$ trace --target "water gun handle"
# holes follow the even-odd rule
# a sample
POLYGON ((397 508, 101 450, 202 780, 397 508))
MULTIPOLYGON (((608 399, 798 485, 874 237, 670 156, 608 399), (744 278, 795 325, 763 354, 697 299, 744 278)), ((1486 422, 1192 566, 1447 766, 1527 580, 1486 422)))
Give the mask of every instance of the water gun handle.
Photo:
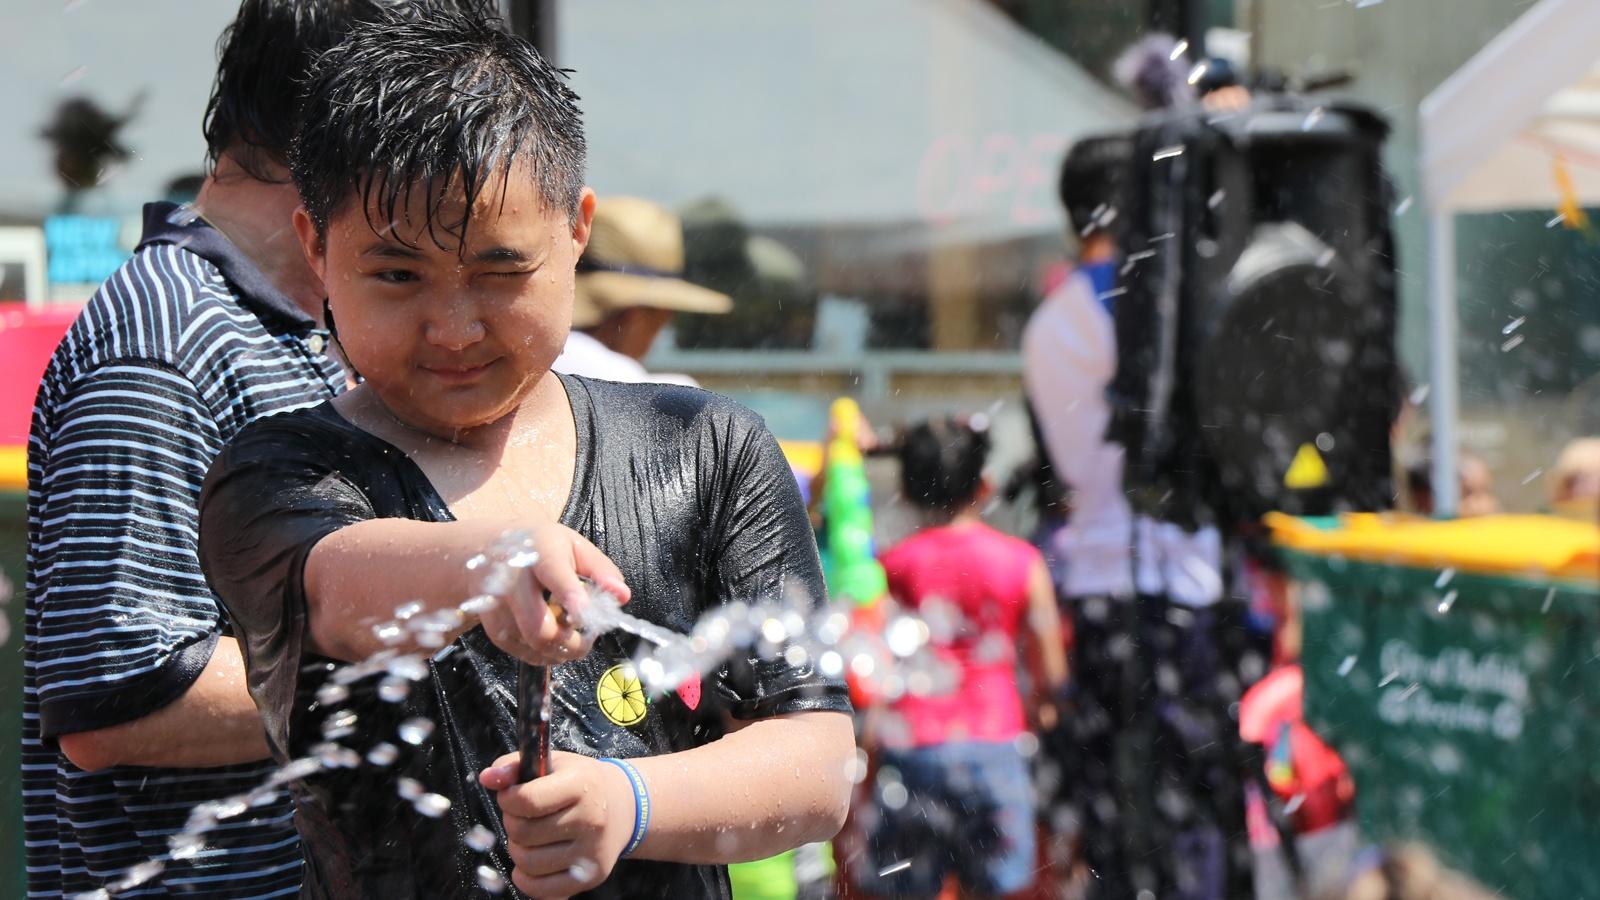
POLYGON ((519 761, 518 782, 524 783, 550 773, 550 696, 551 684, 549 667, 520 663, 518 669, 517 692, 517 717, 519 761))

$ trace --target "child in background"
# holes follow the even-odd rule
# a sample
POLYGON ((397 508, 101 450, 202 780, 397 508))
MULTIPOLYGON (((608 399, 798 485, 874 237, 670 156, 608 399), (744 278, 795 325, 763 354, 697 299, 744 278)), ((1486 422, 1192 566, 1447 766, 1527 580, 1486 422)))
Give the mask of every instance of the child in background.
POLYGON ((876 876, 862 887, 876 895, 929 898, 939 893, 946 875, 953 872, 968 895, 1003 896, 1028 888, 1035 868, 1034 803, 1027 762, 1018 740, 1029 731, 1029 719, 1046 729, 1054 723, 1053 699, 1066 681, 1066 663, 1053 587, 1041 553, 1024 541, 1004 535, 982 523, 981 512, 993 491, 983 472, 989 448, 986 424, 976 416, 972 421, 939 420, 917 425, 906 434, 900 454, 904 497, 925 512, 927 525, 882 556, 891 595, 902 607, 919 612, 933 624, 956 623, 946 634, 935 634, 931 646, 960 677, 952 691, 924 696, 908 695, 895 703, 887 726, 880 730, 881 751, 876 802, 878 818, 870 840, 876 876), (1016 677, 1019 645, 1029 667, 1032 701, 1026 705, 1016 677))

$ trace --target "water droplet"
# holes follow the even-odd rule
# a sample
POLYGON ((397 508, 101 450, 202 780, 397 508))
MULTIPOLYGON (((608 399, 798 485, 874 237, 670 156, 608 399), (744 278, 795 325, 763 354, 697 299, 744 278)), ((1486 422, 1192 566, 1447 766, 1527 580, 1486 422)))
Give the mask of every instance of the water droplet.
POLYGON ((349 688, 343 685, 330 682, 323 685, 316 693, 317 700, 322 704, 331 706, 344 702, 349 696, 349 688))
POLYGON ((1435 589, 1442 589, 1453 580, 1456 574, 1456 569, 1452 568, 1446 568, 1441 571, 1434 584, 1435 589))
POLYGON ((1544 469, 1541 467, 1534 470, 1521 480, 1521 484, 1524 485, 1530 484, 1544 474, 1544 469))
POLYGON ((1551 587, 1547 592, 1544 598, 1541 609, 1541 613, 1548 613, 1552 606, 1556 593, 1556 588, 1551 587))
POLYGON ((412 802, 418 801, 426 792, 424 786, 414 778, 408 777, 402 777, 397 780, 396 787, 398 795, 403 799, 412 802))
POLYGON ((1545 226, 1547 229, 1556 227, 1566 221, 1566 217, 1564 213, 1559 213, 1546 222, 1545 226))
POLYGON ((157 860, 147 860, 129 868, 122 879, 108 885, 107 888, 113 895, 133 889, 154 879, 164 871, 165 864, 157 860))
POLYGON ((493 849, 497 841, 495 834, 489 829, 482 825, 475 825, 463 838, 464 843, 471 849, 479 853, 486 853, 493 849))
POLYGON ((434 731, 435 725, 431 720, 421 717, 414 717, 402 722, 398 729, 398 733, 402 740, 413 745, 422 745, 434 731))
POLYGON ((905 807, 909 800, 909 792, 902 782, 895 780, 883 786, 881 790, 881 797, 883 805, 892 810, 899 810, 905 807))
POLYGON ((1352 671, 1357 662, 1357 658, 1354 654, 1345 657, 1338 668, 1337 672, 1340 677, 1345 677, 1352 671))
POLYGON ((396 607, 394 611, 394 615, 397 620, 404 621, 408 620, 422 612, 425 608, 424 604, 420 601, 413 600, 396 607))
POLYGON ((1393 214, 1398 217, 1404 215, 1412 207, 1414 200, 1413 196, 1408 195, 1399 202, 1396 206, 1393 214))
POLYGON ((1522 344, 1525 340, 1526 335, 1518 334, 1501 344, 1501 352, 1509 352, 1522 344))
POLYGON ((398 748, 389 742, 380 742, 372 747, 369 751, 366 758, 370 764, 380 767, 386 767, 395 762, 399 754, 398 748))
POLYGON ((1518 316, 1502 328, 1502 335, 1509 335, 1526 322, 1527 316, 1518 316))
POLYGON ((418 813, 431 818, 440 818, 448 812, 451 806, 451 802, 448 798, 436 793, 426 793, 415 800, 414 807, 418 813))
POLYGON ((1453 606, 1458 596, 1458 591, 1452 589, 1441 598, 1436 609, 1440 613, 1448 613, 1453 606))
POLYGON ((384 702, 395 703, 402 702, 408 695, 410 691, 410 682, 406 679, 391 675, 381 680, 377 693, 384 702))
POLYGON ((568 874, 575 880, 581 883, 590 881, 600 872, 597 864, 591 860, 579 858, 569 867, 568 874))
POLYGON ((386 646, 393 646, 401 642, 404 637, 404 631, 400 623, 396 621, 388 621, 373 626, 372 630, 375 637, 386 646))
POLYGON ((769 618, 761 624, 761 633, 764 640, 775 645, 783 643, 789 636, 783 622, 776 618, 769 618))
POLYGON ((872 656, 865 653, 861 653, 856 655, 851 661, 851 669, 853 673, 862 678, 867 678, 871 677, 876 668, 876 663, 872 656))
POLYGON ((480 865, 476 873, 479 886, 484 890, 492 894, 498 895, 504 893, 506 889, 506 884, 503 876, 495 869, 487 865, 480 865))
POLYGON ((205 840, 202 835, 186 831, 175 835, 169 839, 170 857, 175 860, 183 860, 195 858, 205 846, 205 840))
POLYGON ((329 741, 335 741, 353 734, 358 720, 358 714, 351 710, 339 710, 324 721, 322 733, 324 738, 329 741))
POLYGON ((387 673, 392 676, 414 682, 423 680, 429 673, 428 666, 425 660, 415 655, 397 656, 385 664, 384 668, 387 673))
POLYGON ((1159 149, 1154 152, 1152 156, 1152 161, 1157 162, 1177 157, 1183 154, 1185 149, 1183 145, 1171 145, 1159 149))
POLYGON ((1301 127, 1301 131, 1311 131, 1321 120, 1325 114, 1323 107, 1319 106, 1312 109, 1305 117, 1302 122, 1301 127))
POLYGON ((489 594, 481 594, 465 601, 458 608, 464 614, 470 616, 480 616, 495 609, 499 603, 499 598, 489 594))
POLYGON ((879 870, 878 875, 881 879, 889 876, 906 870, 910 868, 912 864, 912 860, 902 860, 891 863, 879 870))
POLYGON ((797 668, 804 666, 809 659, 809 654, 805 647, 796 644, 788 647, 784 653, 784 660, 789 666, 797 668))

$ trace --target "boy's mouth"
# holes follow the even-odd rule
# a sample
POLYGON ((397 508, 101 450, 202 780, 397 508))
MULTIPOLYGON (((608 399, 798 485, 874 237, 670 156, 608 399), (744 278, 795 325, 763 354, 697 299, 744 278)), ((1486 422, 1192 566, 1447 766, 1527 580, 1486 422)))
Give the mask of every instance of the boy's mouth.
POLYGON ((424 365, 420 367, 431 376, 448 384, 463 384, 472 382, 483 376, 498 360, 491 360, 484 363, 470 366, 454 364, 430 365, 424 365))

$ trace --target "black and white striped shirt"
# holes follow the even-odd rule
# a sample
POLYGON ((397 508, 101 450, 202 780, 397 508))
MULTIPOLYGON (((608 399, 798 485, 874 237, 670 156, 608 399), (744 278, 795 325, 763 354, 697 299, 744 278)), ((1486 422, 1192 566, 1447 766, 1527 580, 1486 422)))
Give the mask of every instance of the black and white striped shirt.
POLYGON ((196 770, 117 767, 86 774, 60 753, 57 736, 105 728, 144 717, 180 697, 206 665, 219 635, 228 632, 225 616, 202 575, 197 558, 197 504, 204 475, 217 451, 244 425, 264 415, 320 403, 344 385, 344 370, 329 351, 327 333, 283 295, 222 235, 186 208, 154 203, 145 209, 145 234, 136 254, 99 289, 59 346, 40 385, 30 437, 23 744, 25 835, 30 897, 56 897, 105 888, 131 866, 154 859, 166 863, 159 876, 119 896, 276 897, 297 894, 303 863, 286 796, 219 824, 200 853, 170 859, 169 841, 197 803, 246 792, 265 780, 269 762, 196 770))

